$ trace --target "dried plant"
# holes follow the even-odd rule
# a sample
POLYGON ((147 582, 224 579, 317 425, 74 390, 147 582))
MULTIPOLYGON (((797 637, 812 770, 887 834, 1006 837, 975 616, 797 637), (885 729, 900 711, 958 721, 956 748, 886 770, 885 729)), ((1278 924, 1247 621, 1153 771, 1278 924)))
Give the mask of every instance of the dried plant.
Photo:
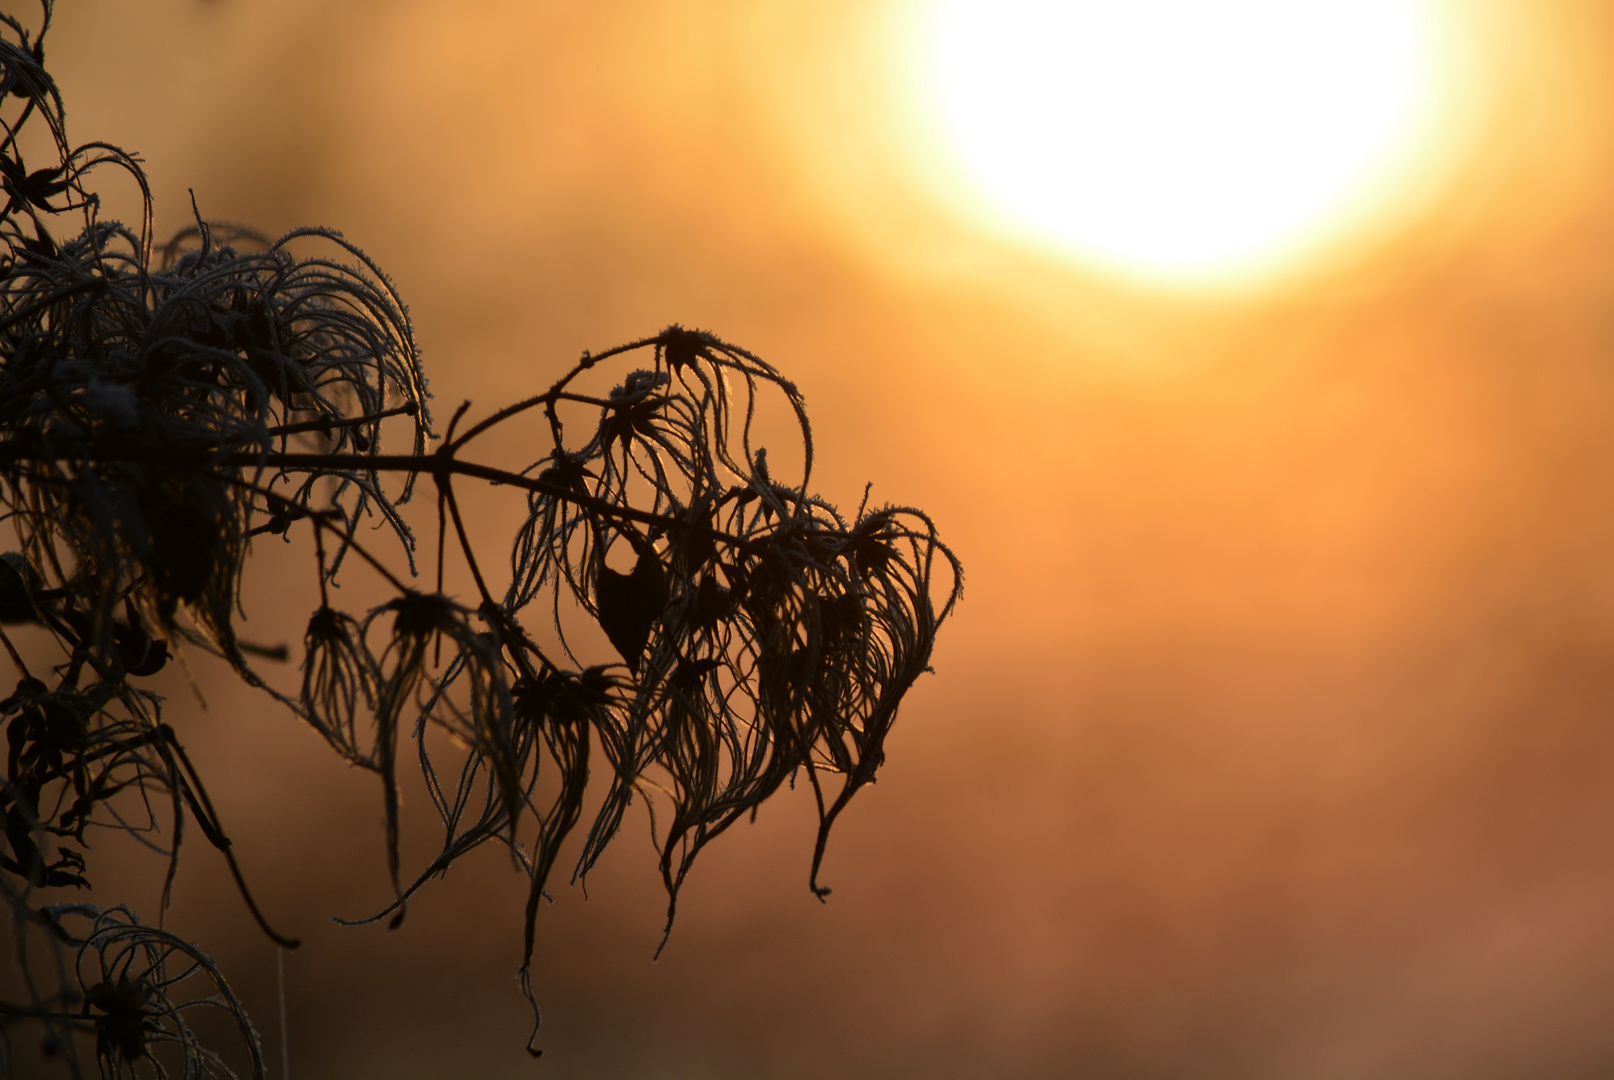
POLYGON ((313 726, 346 761, 380 778, 394 902, 374 917, 397 924, 422 883, 485 841, 505 845, 529 877, 520 977, 527 996, 538 905, 566 840, 582 822, 591 775, 603 773, 603 798, 583 834, 573 878, 586 874, 619 830, 635 796, 649 807, 672 923, 679 891, 700 849, 790 781, 810 786, 820 822, 809 878, 812 890, 834 820, 879 768, 899 701, 927 666, 937 629, 958 598, 960 567, 920 511, 863 505, 848 518, 809 491, 813 443, 801 394, 764 361, 707 333, 679 328, 583 358, 547 390, 471 424, 461 406, 438 439, 406 309, 382 271, 334 231, 302 228, 274 242, 202 221, 159 249, 151 240, 149 194, 138 161, 109 144, 70 145, 42 46, 52 7, 45 1, 39 30, 0 15, 0 184, 7 199, 0 224, 0 499, 17 547, 0 557, 0 621, 55 650, 49 667, 30 672, 11 636, 0 637, 21 678, 0 709, 8 744, 0 886, 14 920, 22 1001, 0 1003, 0 1064, 9 1060, 12 1033, 30 1024, 73 1076, 92 1058, 104 1076, 232 1076, 228 1062, 264 1074, 256 1034, 207 954, 121 907, 41 902, 41 896, 88 885, 86 830, 122 829, 165 855, 172 883, 187 817, 228 860, 245 902, 270 938, 291 947, 257 911, 204 785, 144 681, 188 649, 211 652, 313 726), (273 688, 235 633, 243 570, 254 538, 307 537, 322 601, 307 623, 300 688, 273 688), (460 506, 470 482, 524 491, 528 513, 511 546, 507 587, 496 586, 460 506), (408 875, 399 856, 399 758, 409 741, 444 832, 438 856, 408 875), (413 586, 416 541, 399 509, 421 483, 436 498, 436 576, 430 591, 413 586), (119 169, 141 191, 143 219, 135 228, 101 219, 91 173, 119 169), (757 431, 770 394, 795 422, 771 437, 799 444, 800 480, 774 478, 757 431), (502 469, 467 456, 487 431, 521 423, 530 427, 537 460, 502 469), (232 1058, 202 1048, 185 1019, 199 1010, 223 1010, 245 1047, 232 1058), (330 588, 354 564, 392 595, 371 610, 340 610, 330 588), (443 594, 444 554, 462 558, 476 589, 464 603, 443 594), (381 525, 409 566, 398 572, 359 535, 381 525), (24 145, 48 147, 46 163, 23 161, 24 145))

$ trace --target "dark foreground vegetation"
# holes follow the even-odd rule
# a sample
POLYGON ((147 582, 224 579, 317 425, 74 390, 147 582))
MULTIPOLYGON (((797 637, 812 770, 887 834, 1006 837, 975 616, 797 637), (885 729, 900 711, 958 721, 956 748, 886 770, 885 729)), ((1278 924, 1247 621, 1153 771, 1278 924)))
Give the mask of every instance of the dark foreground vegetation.
POLYGON ((766 362, 707 333, 679 328, 583 358, 543 392, 477 419, 461 406, 438 433, 406 310, 386 276, 357 248, 329 229, 300 229, 272 242, 242 229, 195 223, 163 245, 152 240, 150 194, 137 159, 108 143, 71 144, 43 48, 52 10, 47 0, 35 25, 6 15, 0 30, 0 505, 13 536, 0 561, 0 642, 19 676, 0 706, 7 756, 0 788, 0 892, 9 913, 12 1000, 0 1000, 0 1075, 22 1055, 54 1061, 64 1076, 265 1076, 260 1039, 208 953, 125 906, 86 903, 96 830, 127 831, 167 860, 170 885, 187 835, 220 850, 263 933, 293 948, 256 906, 206 786, 146 681, 187 650, 212 654, 322 735, 344 760, 377 776, 394 901, 373 918, 399 924, 413 892, 482 843, 503 845, 528 877, 524 942, 511 949, 527 998, 536 916, 564 841, 582 826, 573 880, 588 873, 637 799, 648 805, 672 925, 679 890, 701 848, 786 784, 806 784, 819 808, 812 890, 833 822, 877 770, 899 702, 928 664, 936 632, 958 597, 960 566, 919 510, 864 504, 848 517, 811 493, 812 438, 801 395, 766 362), (278 686, 255 670, 273 652, 238 640, 242 576, 254 543, 302 544, 321 596, 301 644, 301 678, 278 686), (528 513, 500 565, 460 507, 467 484, 496 484, 525 493, 528 513), (417 769, 443 827, 440 854, 423 866, 404 867, 398 846, 400 768, 417 769), (525 425, 530 459, 495 465, 475 456, 479 437, 502 425, 525 425), (144 216, 132 225, 102 219, 93 180, 137 187, 144 216), (400 509, 412 496, 435 503, 431 559, 417 578, 415 537, 400 509), (372 578, 390 598, 365 610, 344 610, 330 586, 352 573, 372 578), (799 465, 799 477, 770 473, 759 415, 793 418, 765 436, 799 465), (444 594, 444 560, 462 560, 475 594, 444 594), (233 1045, 203 1044, 193 1024, 211 1032, 234 1031, 233 1045), (590 655, 601 632, 615 655, 590 655))

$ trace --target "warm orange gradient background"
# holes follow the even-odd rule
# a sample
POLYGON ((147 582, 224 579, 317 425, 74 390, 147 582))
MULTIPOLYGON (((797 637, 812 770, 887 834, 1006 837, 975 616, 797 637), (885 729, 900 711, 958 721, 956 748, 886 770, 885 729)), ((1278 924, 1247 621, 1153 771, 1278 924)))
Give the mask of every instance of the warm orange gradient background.
MULTIPOLYGON (((969 570, 965 603, 901 718, 881 781, 844 818, 825 868, 836 895, 822 908, 806 892, 811 807, 788 798, 708 852, 688 888, 671 947, 652 967, 662 907, 647 841, 625 835, 582 894, 563 887, 539 926, 548 1078, 1272 1078, 1590 1077, 1614 1070, 1614 195, 1614 11, 1591 0, 1473 0, 1455 5, 1477 76, 1449 118, 1465 154, 1420 192, 1399 224, 1261 290, 1221 296, 1156 293, 998 246, 924 196, 904 142, 892 47, 907 9, 872 1, 618 0, 603 4, 106 0, 63 4, 49 47, 75 140, 109 139, 147 158, 162 232, 186 224, 188 186, 209 218, 339 227, 387 268, 410 303, 443 416, 464 396, 486 409, 543 386, 573 356, 681 323, 710 329, 774 361, 804 389, 817 427, 822 490, 847 505, 862 492, 930 510, 969 570)), ((522 882, 491 849, 425 892, 401 932, 336 929, 327 919, 384 904, 379 788, 250 692, 216 681, 203 715, 176 682, 170 714, 216 778, 214 796, 270 916, 308 943, 287 959, 294 1078, 529 1077, 515 987, 522 882)), ((215 947, 275 1045, 273 947, 253 931, 211 853, 196 842, 181 876, 175 922, 215 947)), ((297 641, 306 610, 271 610, 307 567, 266 551, 252 589, 257 637, 297 641)), ((482 517, 496 550, 517 519, 491 502, 482 517)))

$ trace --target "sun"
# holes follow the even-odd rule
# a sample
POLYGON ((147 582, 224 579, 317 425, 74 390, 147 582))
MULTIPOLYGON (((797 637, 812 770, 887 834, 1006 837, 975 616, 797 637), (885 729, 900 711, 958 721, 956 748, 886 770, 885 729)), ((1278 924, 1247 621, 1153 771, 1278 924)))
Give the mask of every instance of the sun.
POLYGON ((1437 55, 1434 15, 1425 0, 939 0, 931 10, 927 48, 928 87, 956 171, 997 226, 1080 259, 1142 277, 1192 282, 1256 276, 1343 232, 1386 201, 1430 137, 1437 55))

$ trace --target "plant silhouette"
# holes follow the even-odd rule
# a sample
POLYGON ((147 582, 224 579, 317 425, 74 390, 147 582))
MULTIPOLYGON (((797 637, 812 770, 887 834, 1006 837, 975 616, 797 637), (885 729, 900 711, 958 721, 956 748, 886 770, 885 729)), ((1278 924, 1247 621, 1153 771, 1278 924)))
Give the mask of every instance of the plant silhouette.
POLYGON ((605 791, 582 835, 574 879, 587 873, 618 831, 635 796, 650 806, 671 928, 679 891, 702 847, 798 777, 816 798, 819 826, 808 880, 813 891, 835 819, 878 770, 900 699, 926 669, 937 629, 959 597, 961 567, 919 510, 862 505, 849 519, 808 490, 813 445, 801 394, 765 361, 708 333, 678 327, 581 359, 546 390, 473 422, 462 405, 438 437, 406 309, 381 269, 334 231, 301 228, 271 243, 241 228, 196 223, 164 246, 153 244, 150 193, 137 160, 110 144, 68 142, 60 94, 43 62, 52 2, 44 0, 40 28, 0 15, 0 234, 0 503, 16 537, 0 566, 0 637, 20 679, 0 706, 7 742, 0 886, 15 927, 19 1001, 0 1001, 0 1066, 26 1031, 72 1075, 195 1077, 265 1075, 257 1034, 207 953, 119 905, 103 909, 68 897, 91 882, 85 839, 92 829, 125 830, 166 856, 171 886, 188 819, 224 857, 263 932, 290 948, 255 905, 204 783, 145 680, 187 649, 212 653, 316 729, 343 759, 380 779, 393 903, 373 917, 398 925, 415 890, 481 843, 505 845, 529 878, 519 976, 528 999, 538 903, 595 778, 605 791), (253 666, 264 651, 237 639, 242 575, 255 539, 305 542, 321 597, 304 634, 300 687, 277 688, 253 666), (460 501, 472 482, 524 491, 528 513, 509 548, 509 585, 499 592, 460 501), (444 829, 439 853, 408 873, 399 855, 400 754, 412 752, 444 829), (431 588, 414 585, 416 541, 399 508, 417 492, 435 500, 436 566, 431 588), (799 442, 801 479, 775 479, 756 430, 769 395, 795 421, 770 436, 799 442), (139 188, 143 219, 132 226, 102 219, 92 179, 111 169, 139 188), (470 456, 483 434, 516 423, 530 427, 535 459, 499 467, 470 456), (392 595, 370 610, 342 610, 330 586, 357 566, 392 595), (204 1047, 188 1018, 222 1009, 242 1045, 204 1047), (462 602, 443 593, 444 556, 462 559, 476 593, 462 602), (594 625, 621 662, 590 662, 578 628, 594 625), (391 556, 368 539, 378 525, 391 556))

